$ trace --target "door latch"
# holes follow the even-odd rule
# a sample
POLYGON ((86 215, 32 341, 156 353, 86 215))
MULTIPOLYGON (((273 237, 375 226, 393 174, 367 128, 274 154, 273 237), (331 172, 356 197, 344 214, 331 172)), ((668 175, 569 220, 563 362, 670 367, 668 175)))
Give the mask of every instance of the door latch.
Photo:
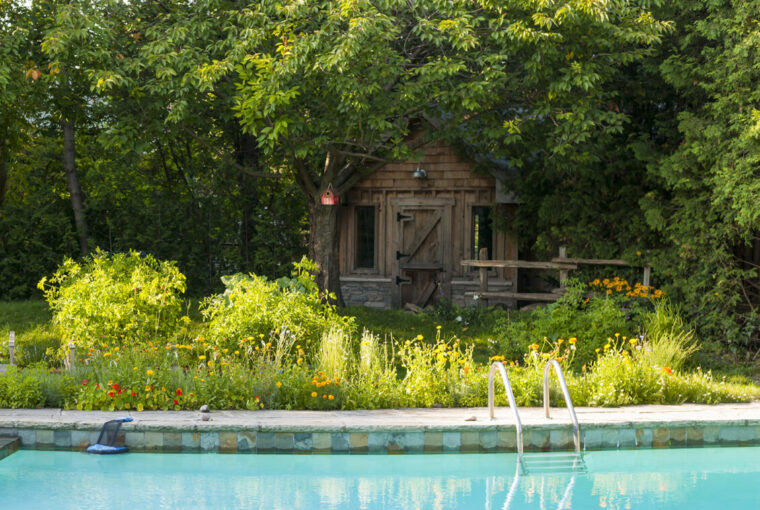
POLYGON ((396 253, 396 260, 399 260, 404 257, 408 257, 410 256, 409 254, 401 253, 401 252, 397 250, 396 253))
POLYGON ((404 215, 399 212, 397 212, 396 220, 399 222, 403 221, 404 220, 412 219, 414 217, 410 215, 404 215))
POLYGON ((403 278, 402 278, 399 276, 397 276, 396 279, 396 284, 399 285, 402 283, 411 283, 411 279, 403 278))

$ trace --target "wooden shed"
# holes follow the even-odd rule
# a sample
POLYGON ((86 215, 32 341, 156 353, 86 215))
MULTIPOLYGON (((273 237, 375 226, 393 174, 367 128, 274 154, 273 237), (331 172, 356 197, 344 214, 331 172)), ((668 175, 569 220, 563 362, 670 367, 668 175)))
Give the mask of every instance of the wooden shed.
MULTIPOLYGON (((436 142, 425 147, 420 162, 389 163, 360 182, 341 199, 340 224, 341 288, 346 305, 363 305, 378 308, 398 308, 410 303, 423 307, 443 297, 461 306, 472 303, 464 292, 478 290, 478 270, 461 266, 462 259, 477 259, 479 250, 487 247, 490 259, 517 259, 516 239, 508 233, 509 228, 496 228, 494 218, 510 218, 517 201, 499 190, 500 183, 493 176, 473 173, 474 162, 460 158, 452 147, 436 142)), ((511 291, 516 274, 515 269, 494 269, 489 274, 488 288, 496 291, 511 291)))

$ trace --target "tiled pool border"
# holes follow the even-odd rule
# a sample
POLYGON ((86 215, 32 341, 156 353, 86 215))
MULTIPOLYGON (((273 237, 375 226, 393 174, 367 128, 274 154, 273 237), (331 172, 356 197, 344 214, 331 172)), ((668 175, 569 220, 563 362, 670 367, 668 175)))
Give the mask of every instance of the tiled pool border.
MULTIPOLYGON (((514 426, 467 427, 457 430, 450 427, 440 430, 432 428, 400 430, 396 428, 387 431, 376 427, 371 430, 325 430, 319 431, 233 427, 201 430, 195 427, 181 426, 174 427, 133 424, 124 424, 119 438, 134 452, 255 453, 328 454, 478 453, 516 452, 514 426)), ((747 446, 760 445, 760 419, 743 421, 670 423, 659 422, 630 424, 581 424, 581 442, 583 450, 724 446, 747 446)), ((11 426, 0 426, 0 437, 18 437, 22 449, 69 450, 82 450, 97 441, 99 429, 75 424, 11 426)), ((531 425, 523 430, 525 451, 556 451, 573 450, 571 427, 552 425, 531 425)))

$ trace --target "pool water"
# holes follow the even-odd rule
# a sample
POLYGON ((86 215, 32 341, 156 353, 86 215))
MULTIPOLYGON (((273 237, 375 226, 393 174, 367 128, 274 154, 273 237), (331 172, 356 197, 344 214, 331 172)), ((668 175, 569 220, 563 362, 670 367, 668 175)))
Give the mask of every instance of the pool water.
POLYGON ((0 461, 0 508, 5 509, 253 509, 555 509, 679 509, 760 510, 760 447, 589 452, 585 456, 588 473, 581 474, 516 475, 516 454, 430 455, 303 455, 131 454, 111 456, 97 456, 74 452, 20 451, 0 461))

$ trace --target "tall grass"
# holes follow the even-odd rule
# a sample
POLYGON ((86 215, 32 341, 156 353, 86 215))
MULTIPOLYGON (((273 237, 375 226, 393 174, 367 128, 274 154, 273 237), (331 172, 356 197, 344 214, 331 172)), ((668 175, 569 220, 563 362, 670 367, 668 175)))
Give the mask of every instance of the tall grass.
POLYGON ((674 370, 680 370, 694 353, 699 349, 694 337, 694 332, 684 321, 677 308, 667 301, 663 300, 657 303, 653 312, 647 313, 647 321, 646 334, 650 349, 645 354, 645 361, 650 365, 662 367, 668 367, 674 370))

